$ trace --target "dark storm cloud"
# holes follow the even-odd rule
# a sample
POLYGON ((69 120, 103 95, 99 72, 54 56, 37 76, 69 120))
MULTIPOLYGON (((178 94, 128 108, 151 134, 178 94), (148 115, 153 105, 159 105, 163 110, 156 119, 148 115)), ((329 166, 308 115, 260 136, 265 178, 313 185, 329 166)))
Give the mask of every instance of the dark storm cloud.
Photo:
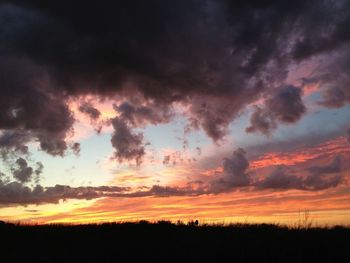
POLYGON ((267 189, 303 189, 303 182, 302 178, 292 174, 288 174, 284 167, 280 166, 279 166, 268 176, 263 180, 256 183, 256 186, 260 188, 267 189))
POLYGON ((4 132, 0 134, 0 146, 1 158, 6 161, 10 155, 17 154, 15 153, 24 155, 28 154, 28 148, 26 145, 32 138, 28 132, 26 131, 4 131, 4 132))
POLYGON ((341 156, 336 156, 330 163, 326 165, 316 166, 312 166, 308 168, 309 174, 305 176, 298 176, 288 171, 288 168, 283 166, 278 166, 272 173, 262 180, 259 180, 254 183, 255 186, 261 189, 294 189, 314 191, 327 189, 330 188, 335 187, 342 183, 345 179, 339 174, 342 170, 341 156))
MULTIPOLYGON (((90 123, 94 128, 97 134, 100 134, 102 130, 103 126, 110 124, 108 120, 103 120, 101 117, 101 112, 96 108, 95 107, 91 101, 89 101, 81 100, 78 109, 79 111, 89 117, 90 121, 90 123)), ((76 143, 73 145, 74 146, 76 143)))
POLYGON ((323 1, 313 6, 313 10, 309 10, 310 14, 309 18, 305 17, 301 17, 299 22, 303 25, 297 29, 298 31, 295 46, 294 44, 292 55, 297 59, 304 59, 322 53, 342 48, 344 45, 349 44, 350 38, 349 30, 350 22, 350 16, 349 1, 323 1), (336 13, 329 12, 331 11, 336 12, 336 13))
POLYGON ((282 166, 276 167, 274 171, 263 179, 253 176, 252 173, 248 172, 249 162, 246 156, 246 152, 240 148, 233 152, 232 157, 224 159, 223 166, 223 173, 219 174, 218 178, 210 180, 206 184, 202 185, 194 191, 200 194, 208 194, 212 193, 216 194, 229 191, 233 191, 235 189, 249 187, 256 189, 279 189, 281 190, 294 189, 310 191, 316 191, 335 187, 342 183, 345 179, 339 174, 343 169, 341 156, 336 156, 329 164, 317 166, 312 166, 308 168, 309 174, 302 176, 293 174, 288 167, 282 166))
POLYGON ((98 119, 101 115, 101 113, 98 109, 94 108, 92 104, 88 102, 83 102, 79 107, 79 111, 89 116, 93 121, 98 119))
POLYGON ((322 190, 338 186, 338 185, 344 181, 344 179, 341 175, 337 175, 327 176, 313 174, 306 178, 304 182, 304 188, 308 190, 322 190))
MULTIPOLYGON (((197 97, 190 102, 191 105, 189 115, 190 113, 190 125, 192 129, 203 129, 208 136, 215 142, 220 142, 223 138, 228 132, 228 127, 234 118, 238 116, 241 111, 248 102, 248 98, 242 98, 246 95, 241 96, 230 96, 218 98, 215 98, 207 96, 203 96, 197 97)), ((255 93, 250 96, 255 96, 259 93, 255 93)), ((246 96, 252 98, 248 95, 246 96)))
POLYGON ((218 193, 228 191, 238 187, 243 187, 247 186, 251 183, 251 179, 247 171, 249 167, 249 162, 246 157, 246 152, 242 148, 238 148, 240 149, 235 150, 230 158, 225 158, 223 162, 223 172, 218 179, 215 179, 209 182, 209 192, 218 193))
POLYGON ((110 187, 106 186, 98 187, 72 187, 65 185, 56 185, 52 187, 44 187, 40 185, 36 185, 33 189, 18 182, 11 182, 5 183, 0 180, 0 205, 23 205, 32 204, 53 203, 57 203, 61 200, 74 199, 83 199, 88 200, 108 196, 112 196, 120 192, 127 191, 127 188, 119 187, 110 187))
POLYGON ((16 162, 17 168, 13 170, 13 175, 15 179, 22 183, 24 183, 28 182, 32 179, 33 169, 33 168, 28 166, 27 161, 22 158, 20 158, 16 160, 16 162))
POLYGON ((227 180, 232 182, 234 185, 241 186, 247 185, 249 183, 249 179, 246 173, 246 172, 249 167, 249 162, 246 157, 246 153, 242 148, 238 148, 240 149, 235 150, 230 158, 225 158, 223 164, 224 173, 227 178, 227 180))
POLYGON ((141 127, 147 124, 151 124, 155 125, 156 124, 169 122, 174 115, 170 108, 166 105, 160 105, 153 103, 147 103, 144 105, 140 105, 140 101, 133 104, 129 102, 124 102, 119 105, 114 106, 115 110, 120 114, 119 118, 121 118, 128 122, 131 126, 136 127, 141 127))
MULTIPOLYGON (((194 127, 203 129, 214 141, 219 141, 227 133, 229 124, 248 104, 253 102, 263 94, 284 84, 289 65, 294 59, 301 60, 342 47, 348 42, 346 27, 349 19, 347 2, 321 1, 295 1, 291 4, 278 1, 177 1, 167 2, 154 0, 145 2, 123 1, 104 3, 89 1, 82 5, 68 1, 53 2, 23 1, 2 1, 0 8, 1 26, 0 33, 0 54, 2 58, 2 93, 0 128, 34 130, 33 136, 39 139, 42 149, 53 155, 63 155, 67 148, 65 137, 74 122, 64 102, 66 96, 89 94, 108 96, 124 89, 130 83, 149 100, 153 100, 155 105, 176 102, 189 105, 189 117, 194 127), (18 117, 13 116, 18 111, 18 117), (60 126, 57 119, 61 120, 60 126)), ((153 112, 138 108, 130 121, 140 123, 142 118, 149 118, 148 123, 153 124, 159 121, 153 112)), ((99 113, 87 105, 82 105, 81 110, 96 119, 99 113)), ((266 131, 267 122, 256 112, 254 119, 261 119, 261 131, 266 131)), ((282 121, 291 122, 290 116, 282 115, 282 121)), ((120 109, 125 110, 126 103, 120 109)))
POLYGON ((23 205, 34 204, 53 203, 57 203, 62 200, 75 199, 88 200, 106 197, 142 197, 153 196, 158 197, 181 196, 191 196, 205 194, 204 190, 199 189, 195 190, 188 185, 187 187, 175 187, 155 185, 146 190, 130 192, 130 188, 126 187, 110 186, 88 187, 73 187, 66 185, 56 185, 52 187, 44 187, 38 184, 32 188, 29 187, 19 182, 2 182, 0 176, 0 205, 23 205))
POLYGON ((114 132, 111 139, 112 146, 117 150, 114 155, 116 159, 120 162, 125 161, 135 160, 137 165, 141 164, 143 155, 145 154, 145 145, 143 135, 142 133, 135 133, 131 128, 126 122, 126 121, 117 117, 111 120, 111 122, 114 129, 114 132))
POLYGON ((143 127, 148 124, 152 124, 154 125, 169 122, 174 115, 173 111, 166 105, 155 104, 155 102, 143 100, 133 98, 132 102, 123 102, 118 105, 114 105, 114 109, 118 112, 119 116, 110 120, 114 129, 114 132, 111 139, 112 145, 116 150, 115 157, 121 162, 124 160, 130 160, 134 159, 138 165, 142 163, 142 158, 145 153, 145 148, 146 142, 144 142, 144 137, 142 132, 135 132, 133 128, 143 127), (140 105, 142 101, 144 105, 140 105))
POLYGON ((256 106, 255 111, 251 117, 251 126, 246 129, 247 132, 260 132, 266 135, 270 134, 271 130, 276 128, 278 123, 293 123, 299 120, 306 111, 306 108, 302 100, 301 95, 301 89, 293 86, 286 86, 276 91, 265 103, 264 109, 256 106))
POLYGON ((338 156, 335 156, 334 158, 329 164, 321 166, 313 166, 308 169, 310 172, 310 173, 318 175, 324 174, 337 173, 341 172, 342 168, 342 158, 339 154, 338 156))
MULTIPOLYGON (((172 121, 172 109, 176 103, 186 106, 190 127, 202 130, 217 143, 227 134, 229 125, 247 106, 262 98, 266 98, 265 106, 257 107, 251 118, 251 126, 246 131, 268 134, 280 123, 293 123, 300 119, 305 112, 300 89, 286 83, 288 66, 318 56, 323 57, 322 66, 316 75, 312 76, 313 80, 321 84, 325 94, 321 104, 327 107, 341 107, 350 102, 349 83, 349 44, 350 1, 299 0, 295 1, 200 1, 196 0, 164 1, 159 0, 143 1, 85 1, 83 5, 77 1, 2 1, 0 5, 0 128, 0 146, 2 151, 15 151, 23 154, 27 152, 27 142, 37 140, 41 149, 51 155, 63 156, 70 145, 67 140, 75 120, 67 105, 68 99, 90 94, 106 98, 126 94, 123 103, 116 105, 117 116, 110 121, 114 129, 111 142, 116 151, 114 156, 119 162, 134 160, 140 164, 145 153, 145 143, 143 133, 136 128, 172 121), (135 93, 141 94, 141 99, 135 102, 135 93), (133 87, 137 92, 133 93, 128 87, 133 87)), ((94 189, 60 187, 48 188, 38 187, 31 189, 17 182, 6 184, 2 183, 0 196, 9 203, 11 196, 20 203, 57 200, 64 197, 73 198, 100 196, 94 189)), ((247 170, 249 165, 242 150, 238 150, 229 158, 224 161, 222 177, 191 193, 218 192, 238 187, 254 186, 247 170)), ((317 189, 338 184, 337 177, 311 175, 308 180, 301 183, 292 175, 278 171, 262 182, 263 187, 279 185, 305 189, 317 189), (282 174, 282 183, 277 174, 282 174)), ((148 195, 170 192, 180 194, 190 194, 191 189, 159 188, 150 189, 148 195)), ((81 110, 95 120, 101 115, 92 105, 81 105, 81 110)), ((26 173, 16 175, 24 182, 29 174, 28 168, 26 173)), ((78 152, 78 144, 73 144, 73 151, 78 152)))
POLYGON ((306 109, 302 101, 301 96, 301 91, 299 88, 292 86, 286 86, 277 92, 277 94, 268 100, 266 104, 270 111, 278 121, 286 123, 292 123, 297 121, 305 113, 306 109))
POLYGON ((43 70, 25 59, 15 59, 4 57, 0 53, 0 81, 1 85, 0 108, 0 129, 5 130, 1 137, 2 148, 26 149, 25 145, 31 138, 39 140, 40 148, 50 154, 55 155, 63 155, 67 147, 65 140, 67 134, 71 129, 74 120, 65 102, 62 94, 55 92, 50 92, 43 86, 43 82, 49 81, 42 76, 43 70))
POLYGON ((255 106, 254 112, 251 116, 250 121, 251 126, 250 126, 246 128, 246 132, 251 133, 256 132, 260 132, 265 135, 269 135, 271 134, 271 130, 278 128, 277 127, 276 123, 273 117, 268 110, 262 108, 258 106, 255 106))
POLYGON ((342 157, 339 155, 334 157, 334 158, 330 163, 325 165, 313 166, 308 169, 311 174, 306 178, 304 183, 306 188, 310 188, 314 190, 318 190, 325 189, 339 185, 345 179, 339 174, 344 170, 343 166, 342 157))
POLYGON ((347 132, 347 137, 349 144, 350 142, 350 128, 347 132))
POLYGON ((345 105, 350 103, 350 77, 348 73, 350 69, 350 43, 346 47, 342 48, 339 52, 335 53, 328 57, 324 57, 322 62, 317 71, 312 77, 312 81, 320 83, 323 88, 323 98, 320 102, 320 104, 326 107, 333 108, 339 108, 345 105))
POLYGON ((312 174, 305 177, 304 178, 293 174, 289 174, 284 167, 278 167, 271 174, 264 179, 255 183, 255 186, 259 189, 277 189, 282 190, 293 189, 313 191, 323 190, 337 186, 345 180, 341 175, 334 175, 326 176, 323 174, 312 174))
POLYGON ((233 79, 244 81, 255 74, 256 79, 265 63, 281 57, 279 44, 276 38, 286 33, 286 23, 274 23, 282 21, 281 12, 291 19, 296 19, 295 10, 289 12, 284 6, 274 5, 259 6, 254 4, 248 6, 226 2, 218 3, 214 1, 180 1, 169 3, 158 1, 137 2, 121 1, 102 5, 95 0, 83 5, 64 1, 39 4, 35 1, 11 1, 2 5, 4 30, 2 29, 2 51, 12 56, 27 57, 37 63, 47 65, 53 78, 72 92, 95 92, 99 93, 108 92, 127 78, 132 77, 143 82, 142 89, 149 96, 171 101, 186 94, 197 94, 201 85, 204 93, 220 95, 223 90, 235 94, 244 88, 231 88, 233 79), (76 86, 81 81, 90 85, 76 86), (263 49, 272 44, 275 48, 263 49))
POLYGON ((27 183, 34 180, 35 182, 39 182, 39 177, 42 173, 44 168, 44 165, 40 162, 36 162, 36 168, 34 169, 28 165, 27 161, 24 159, 20 157, 15 162, 12 169, 12 174, 14 178, 22 184, 27 183))

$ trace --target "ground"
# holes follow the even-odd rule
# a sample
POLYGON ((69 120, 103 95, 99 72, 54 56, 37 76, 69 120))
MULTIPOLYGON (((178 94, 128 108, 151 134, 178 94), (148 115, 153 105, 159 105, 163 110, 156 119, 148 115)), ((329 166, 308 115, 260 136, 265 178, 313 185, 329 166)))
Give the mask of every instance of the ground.
POLYGON ((194 223, 186 224, 165 222, 151 223, 143 221, 137 223, 127 223, 92 225, 80 225, 70 226, 64 225, 29 226, 1 223, 0 228, 0 234, 2 238, 1 252, 2 262, 127 262, 131 261, 162 262, 285 262, 343 262, 348 256, 348 250, 350 242, 350 228, 339 227, 325 228, 290 228, 281 226, 264 224, 254 225, 235 224, 226 226, 222 225, 203 225, 194 223))

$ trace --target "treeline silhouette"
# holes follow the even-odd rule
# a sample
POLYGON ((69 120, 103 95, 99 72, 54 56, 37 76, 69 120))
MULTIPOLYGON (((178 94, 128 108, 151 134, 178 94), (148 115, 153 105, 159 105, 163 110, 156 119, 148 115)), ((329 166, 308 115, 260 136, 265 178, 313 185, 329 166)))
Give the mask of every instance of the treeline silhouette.
POLYGON ((186 224, 179 221, 176 225, 167 221, 160 221, 156 223, 150 223, 146 221, 141 221, 137 223, 119 223, 76 225, 22 225, 0 222, 1 250, 0 262, 58 262, 62 263, 71 262, 128 262, 132 261, 145 262, 275 262, 348 262, 350 255, 350 228, 340 226, 329 228, 290 227, 268 224, 250 224, 214 225, 200 224, 196 221, 192 221, 186 224))

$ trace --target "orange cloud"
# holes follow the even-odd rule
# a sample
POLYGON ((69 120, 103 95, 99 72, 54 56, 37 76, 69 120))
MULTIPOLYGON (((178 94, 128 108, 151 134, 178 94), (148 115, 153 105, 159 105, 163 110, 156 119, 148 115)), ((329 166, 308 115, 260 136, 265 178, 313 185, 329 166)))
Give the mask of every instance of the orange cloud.
POLYGON ((316 146, 308 148, 301 148, 296 150, 292 152, 273 152, 267 153, 259 157, 258 159, 251 161, 250 166, 253 169, 257 169, 262 168, 279 165, 296 165, 302 163, 319 158, 329 156, 340 154, 346 154, 350 153, 350 148, 347 141, 345 137, 339 137, 316 146))
POLYGON ((310 83, 312 84, 308 84, 303 87, 303 90, 304 96, 309 96, 319 91, 320 87, 320 83, 310 83))

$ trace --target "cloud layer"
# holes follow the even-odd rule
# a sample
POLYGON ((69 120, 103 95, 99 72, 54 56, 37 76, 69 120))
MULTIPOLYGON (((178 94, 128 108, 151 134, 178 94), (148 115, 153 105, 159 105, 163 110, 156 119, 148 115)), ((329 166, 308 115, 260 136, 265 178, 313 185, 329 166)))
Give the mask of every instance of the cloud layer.
POLYGON ((257 181, 249 174, 249 163, 242 149, 237 150, 223 162, 223 172, 218 178, 182 188, 155 185, 146 191, 127 192, 123 189, 103 190, 95 188, 74 188, 66 186, 42 187, 38 184, 33 189, 26 185, 42 170, 42 164, 36 169, 27 164, 28 144, 36 141, 39 149, 53 156, 64 156, 69 148, 78 156, 81 144, 68 140, 74 132, 75 117, 69 108, 68 101, 89 95, 101 99, 107 99, 115 103, 115 116, 100 124, 101 112, 88 101, 81 103, 78 110, 90 117, 92 125, 112 125, 111 143, 115 150, 114 157, 118 162, 133 161, 140 165, 145 154, 147 142, 141 129, 148 125, 168 123, 174 119, 177 107, 181 107, 188 122, 188 130, 202 129, 215 143, 220 143, 229 130, 229 125, 250 105, 256 105, 247 132, 258 132, 268 135, 281 124, 294 124, 306 113, 302 88, 286 82, 290 68, 310 59, 318 60, 317 71, 304 79, 304 83, 318 83, 323 94, 318 105, 330 108, 342 107, 350 103, 349 80, 350 34, 350 1, 318 0, 285 2, 277 1, 200 1, 194 0, 166 1, 154 0, 141 2, 123 1, 104 3, 89 1, 83 4, 72 1, 48 1, 44 3, 28 1, 2 1, 0 5, 0 139, 1 159, 10 164, 15 182, 1 181, 1 203, 51 202, 66 198, 87 198, 107 196, 113 194, 122 196, 145 195, 191 195, 207 193, 219 193, 241 187, 317 190, 335 186, 341 183, 337 170, 341 162, 337 158, 328 166, 310 167, 308 178, 302 178, 279 167, 263 180, 257 181))
POLYGON ((271 95, 265 103, 265 107, 263 108, 256 106, 255 110, 251 118, 251 126, 246 129, 247 132, 260 132, 266 135, 269 135, 273 129, 277 128, 277 123, 294 123, 298 121, 306 111, 306 107, 302 101, 301 94, 301 89, 293 86, 286 86, 276 91, 276 93, 271 95))
POLYGON ((22 159, 17 160, 18 169, 13 171, 14 177, 18 181, 12 181, 6 178, 4 174, 0 174, 0 205, 19 205, 49 203, 57 203, 61 200, 74 199, 84 199, 88 200, 106 197, 145 197, 150 196, 159 197, 182 196, 193 196, 217 194, 240 190, 247 191, 253 191, 267 189, 275 191, 288 190, 293 189, 305 191, 318 191, 336 187, 345 182, 345 178, 341 174, 344 168, 341 156, 337 156, 329 163, 325 165, 312 166, 308 168, 309 173, 306 175, 295 175, 288 166, 277 166, 271 173, 264 177, 258 177, 248 170, 249 166, 249 162, 243 149, 239 148, 233 152, 232 156, 223 160, 222 172, 208 179, 202 176, 202 180, 190 181, 184 186, 164 186, 160 185, 144 186, 140 188, 136 188, 113 186, 103 186, 73 187, 66 185, 57 185, 53 187, 42 187, 36 179, 36 184, 32 187, 25 185, 32 180, 33 172, 39 176, 42 171, 43 166, 39 162, 36 170, 28 166, 26 161, 22 159))
MULTIPOLYGON (((344 55, 349 52, 349 37, 346 29, 350 19, 348 1, 297 1, 292 4, 275 1, 260 2, 254 1, 178 1, 170 3, 155 0, 136 4, 131 1, 103 4, 93 0, 83 5, 66 1, 42 3, 35 1, 1 1, 0 14, 2 27, 0 31, 1 106, 0 129, 13 131, 17 134, 25 132, 30 137, 39 140, 41 149, 52 155, 61 155, 68 149, 66 139, 71 131, 74 119, 65 102, 67 98, 89 94, 105 97, 115 94, 124 94, 128 101, 116 107, 133 126, 168 122, 168 107, 158 107, 156 112, 130 102, 135 95, 130 88, 140 93, 144 101, 152 101, 152 105, 170 105, 175 102, 189 105, 187 115, 193 128, 202 128, 214 141, 218 142, 228 133, 228 126, 247 106, 263 96, 269 97, 264 108, 257 108, 252 117, 252 126, 248 128, 248 132, 258 131, 266 134, 280 122, 289 123, 297 121, 305 111, 298 90, 285 83, 290 65, 315 56, 325 56, 330 52, 337 53, 329 63, 325 63, 323 73, 312 77, 326 85, 323 106, 338 107, 348 102, 348 79, 346 74, 336 78, 331 74, 335 72, 346 72, 349 64, 344 55)), ((80 110, 96 120, 100 115, 98 110, 86 103, 81 105, 80 110)))

